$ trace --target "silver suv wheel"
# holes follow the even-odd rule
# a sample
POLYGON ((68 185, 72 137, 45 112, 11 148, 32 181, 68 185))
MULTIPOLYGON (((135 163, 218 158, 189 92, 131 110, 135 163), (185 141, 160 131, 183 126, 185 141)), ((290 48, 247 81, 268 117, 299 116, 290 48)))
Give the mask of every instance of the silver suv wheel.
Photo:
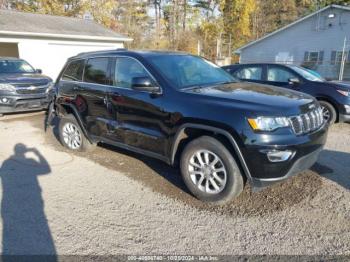
POLYGON ((188 166, 188 170, 192 181, 194 184, 200 191, 211 194, 217 194, 221 192, 225 187, 227 179, 227 173, 224 165, 222 160, 214 153, 210 151, 206 150, 199 150, 194 153, 190 159, 188 166))
POLYGON ((329 121, 331 116, 330 114, 331 114, 328 108, 324 106, 321 106, 323 117, 326 122, 327 122, 329 121))
POLYGON ((75 150, 80 148, 82 144, 82 137, 78 127, 72 123, 68 123, 65 123, 62 129, 62 133, 63 139, 66 145, 71 149, 75 150))

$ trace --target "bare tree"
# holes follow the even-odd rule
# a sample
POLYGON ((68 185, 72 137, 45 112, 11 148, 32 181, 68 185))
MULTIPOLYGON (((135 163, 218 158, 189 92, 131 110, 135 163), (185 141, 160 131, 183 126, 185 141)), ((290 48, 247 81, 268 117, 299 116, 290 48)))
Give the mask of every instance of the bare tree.
POLYGON ((8 4, 9 4, 7 0, 0 0, 0 9, 4 9, 8 8, 8 4))

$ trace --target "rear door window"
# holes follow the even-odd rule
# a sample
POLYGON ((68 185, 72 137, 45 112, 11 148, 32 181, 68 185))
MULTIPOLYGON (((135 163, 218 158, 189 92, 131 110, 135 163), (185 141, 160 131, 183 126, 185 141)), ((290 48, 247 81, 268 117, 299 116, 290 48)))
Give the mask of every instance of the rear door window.
POLYGON ((63 81, 64 80, 71 81, 81 81, 82 79, 82 78, 84 67, 85 60, 76 60, 71 62, 70 62, 66 68, 62 76, 63 81))
POLYGON ((93 83, 106 85, 111 83, 109 68, 109 58, 105 57, 100 57, 102 58, 93 58, 89 59, 85 66, 84 81, 89 83, 93 83))
POLYGON ((252 66, 248 67, 245 67, 241 69, 239 69, 232 75, 235 77, 239 79, 246 80, 262 80, 262 71, 263 71, 261 66, 252 66))

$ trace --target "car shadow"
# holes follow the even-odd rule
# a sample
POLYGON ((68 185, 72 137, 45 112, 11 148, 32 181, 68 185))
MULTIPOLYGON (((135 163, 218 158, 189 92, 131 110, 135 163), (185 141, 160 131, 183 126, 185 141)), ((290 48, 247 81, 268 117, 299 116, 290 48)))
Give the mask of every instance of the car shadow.
POLYGON ((344 188, 350 190, 350 153, 328 150, 323 150, 320 155, 319 160, 312 168, 313 171, 317 173, 321 176, 333 181, 344 188))
POLYGON ((44 202, 41 193, 42 191, 38 180, 38 176, 50 174, 51 169, 47 161, 39 151, 35 148, 29 148, 20 143, 15 145, 14 150, 14 154, 4 161, 0 167, 0 173, 2 189, 1 211, 3 231, 2 232, 2 261, 14 261, 12 255, 50 255, 45 257, 45 261, 56 261, 56 250, 44 209, 44 202))

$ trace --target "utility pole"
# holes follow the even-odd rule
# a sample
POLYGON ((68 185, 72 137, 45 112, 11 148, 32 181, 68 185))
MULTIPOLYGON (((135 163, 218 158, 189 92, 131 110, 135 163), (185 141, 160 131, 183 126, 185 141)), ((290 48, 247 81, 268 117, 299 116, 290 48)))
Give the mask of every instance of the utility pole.
POLYGON ((228 50, 229 52, 228 53, 228 57, 230 57, 231 59, 232 55, 232 49, 231 51, 232 45, 232 34, 229 34, 229 46, 228 50))
POLYGON ((344 42, 342 54, 341 63, 339 75, 339 81, 342 81, 343 80, 345 65, 346 55, 345 57, 345 52, 347 44, 347 39, 345 36, 344 41, 344 42))
POLYGON ((201 56, 201 42, 202 41, 198 40, 197 47, 197 52, 198 56, 201 56))
POLYGON ((220 36, 217 40, 217 59, 220 59, 222 55, 221 54, 221 47, 222 33, 220 33, 220 36))

